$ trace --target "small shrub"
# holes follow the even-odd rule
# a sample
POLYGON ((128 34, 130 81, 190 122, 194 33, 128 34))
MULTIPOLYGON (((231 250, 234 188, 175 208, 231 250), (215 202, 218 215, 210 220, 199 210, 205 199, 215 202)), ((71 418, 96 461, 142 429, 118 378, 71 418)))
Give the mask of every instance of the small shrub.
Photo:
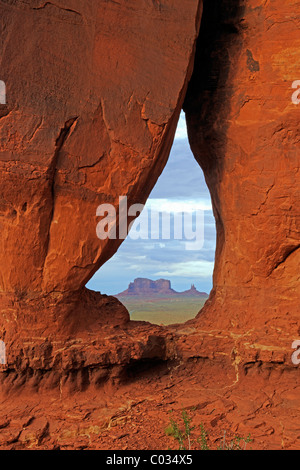
POLYGON ((195 427, 191 426, 192 419, 189 416, 187 412, 184 409, 182 412, 182 418, 184 427, 183 431, 175 420, 171 416, 169 425, 165 431, 166 435, 171 436, 178 441, 179 445, 179 450, 191 450, 191 434, 195 427), (187 444, 187 449, 186 447, 187 444))
MULTIPOLYGON (((210 450, 208 443, 208 435, 202 423, 200 426, 200 435, 195 442, 192 438, 192 434, 196 427, 197 426, 192 426, 192 419, 186 410, 183 410, 181 414, 182 424, 177 423, 171 415, 169 426, 165 430, 165 434, 170 437, 172 437, 179 443, 179 450, 192 450, 193 444, 197 443, 199 447, 199 450, 210 450)), ((231 441, 227 442, 226 437, 226 432, 225 430, 222 442, 216 450, 246 450, 248 444, 252 442, 250 434, 245 438, 236 435, 231 441)), ((195 447, 193 450, 197 450, 195 447)))
POLYGON ((202 423, 200 426, 201 434, 199 439, 198 437, 198 441, 200 445, 200 450, 210 450, 208 445, 207 438, 207 433, 202 423))

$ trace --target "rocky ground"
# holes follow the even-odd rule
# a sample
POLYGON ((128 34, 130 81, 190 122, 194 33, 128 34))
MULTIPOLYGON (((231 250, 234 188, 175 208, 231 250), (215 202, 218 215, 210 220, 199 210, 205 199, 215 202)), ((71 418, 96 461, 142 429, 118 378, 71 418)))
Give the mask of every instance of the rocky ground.
POLYGON ((300 235, 299 194, 299 105, 292 100, 299 74, 300 0, 171 0, 143 1, 61 0, 58 5, 51 2, 8 0, 0 4, 1 58, 1 79, 6 85, 7 97, 0 109, 0 336, 7 346, 7 362, 0 373, 0 448, 166 448, 176 445, 163 433, 172 409, 190 408, 196 423, 204 422, 213 446, 227 430, 228 436, 252 434, 254 448, 299 448, 299 371, 290 361, 292 342, 299 338, 300 235), (217 241, 213 290, 200 316, 184 327, 167 329, 130 323, 128 311, 119 302, 83 288, 93 275, 118 250, 131 219, 119 208, 120 196, 127 196, 129 205, 145 202, 167 162, 182 107, 186 114, 190 146, 205 176, 211 195, 217 230, 217 241), (111 227, 119 236, 99 240, 99 206, 110 202, 118 215, 111 227))
POLYGON ((253 441, 246 448, 259 449, 300 449, 299 372, 296 367, 262 361, 250 362, 241 368, 237 367, 237 361, 233 361, 231 367, 225 364, 221 356, 215 356, 214 360, 208 357, 197 357, 192 353, 188 359, 177 359, 163 361, 155 359, 133 362, 127 366, 126 371, 114 368, 102 381, 94 382, 87 380, 84 370, 74 371, 72 378, 60 382, 59 386, 50 390, 39 385, 28 389, 29 379, 25 384, 15 384, 14 391, 2 396, 0 408, 0 449, 121 449, 135 450, 144 449, 178 449, 178 443, 164 432, 172 417, 182 427, 181 411, 186 409, 196 427, 192 434, 192 449, 199 449, 197 439, 200 435, 200 424, 204 425, 209 437, 209 445, 213 450, 222 443, 225 430, 228 443, 236 436, 246 437, 250 434, 253 441))

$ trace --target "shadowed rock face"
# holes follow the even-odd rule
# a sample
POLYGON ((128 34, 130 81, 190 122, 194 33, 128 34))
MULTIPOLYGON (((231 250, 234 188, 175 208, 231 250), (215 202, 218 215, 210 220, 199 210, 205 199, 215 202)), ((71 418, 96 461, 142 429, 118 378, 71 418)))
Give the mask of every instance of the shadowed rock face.
MULTIPOLYGON (((293 338, 298 336, 300 287, 299 278, 300 250, 299 175, 299 128, 300 108, 292 103, 292 84, 299 74, 300 64, 297 52, 299 45, 299 16, 296 22, 290 14, 298 2, 259 2, 253 0, 222 1, 205 1, 194 72, 185 102, 190 144, 196 158, 203 169, 211 193, 217 226, 217 248, 213 291, 209 302, 197 320, 199 324, 244 333, 251 330, 264 344, 271 336, 285 344, 281 352, 290 347, 293 338)), ((272 355, 272 346, 268 354, 272 355)))

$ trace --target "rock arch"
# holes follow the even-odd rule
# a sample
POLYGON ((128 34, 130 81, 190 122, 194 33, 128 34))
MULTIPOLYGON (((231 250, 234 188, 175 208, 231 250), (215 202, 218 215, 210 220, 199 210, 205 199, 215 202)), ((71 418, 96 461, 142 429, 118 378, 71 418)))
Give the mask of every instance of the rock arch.
POLYGON ((91 0, 80 3, 75 11, 48 3, 42 8, 19 2, 1 5, 1 21, 8 25, 3 31, 7 45, 3 55, 3 77, 11 89, 6 113, 0 120, 1 161, 1 231, 0 240, 1 336, 6 340, 9 366, 16 374, 27 373, 28 367, 65 370, 95 363, 123 365, 134 359, 214 356, 217 351, 232 366, 259 361, 285 363, 288 359, 290 341, 298 332, 299 310, 299 185, 297 174, 299 169, 298 134, 299 109, 290 101, 290 85, 296 79, 297 65, 285 64, 282 51, 288 47, 288 55, 296 57, 297 25, 291 20, 287 31, 285 24, 290 6, 284 3, 259 5, 254 0, 206 1, 193 76, 194 60, 203 4, 192 0, 169 0, 159 4, 129 0, 123 3, 91 0), (166 163, 183 103, 187 116, 191 147, 205 174, 212 196, 218 231, 218 243, 213 293, 203 313, 183 329, 163 329, 128 325, 128 314, 118 301, 84 290, 84 284, 118 248, 118 242, 100 243, 96 236, 95 210, 101 202, 117 203, 120 195, 127 195, 130 202, 144 202, 166 163), (120 347, 118 336, 105 340, 113 325, 122 327, 123 342, 120 347), (73 348, 79 333, 83 346, 73 348))

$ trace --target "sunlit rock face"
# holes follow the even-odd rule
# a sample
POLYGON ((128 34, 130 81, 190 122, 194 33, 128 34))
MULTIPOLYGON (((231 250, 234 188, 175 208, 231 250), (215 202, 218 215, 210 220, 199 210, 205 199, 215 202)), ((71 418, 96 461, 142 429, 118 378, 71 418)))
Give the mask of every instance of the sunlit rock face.
POLYGON ((167 449, 171 441, 164 431, 170 423, 170 406, 181 420, 183 408, 193 417, 193 430, 204 424, 214 445, 239 435, 254 438, 253 449, 299 449, 299 350, 291 358, 293 341, 299 339, 299 92, 299 0, 204 0, 203 18, 201 0, 63 0, 55 2, 2 0, 0 8, 1 67, 0 75, 0 449, 48 448, 53 449, 167 449), (102 202, 118 206, 119 195, 128 195, 128 203, 145 201, 167 161, 183 99, 191 147, 206 176, 212 197, 218 235, 213 291, 202 312, 187 324, 161 327, 144 322, 130 322, 127 310, 117 299, 84 289, 85 282, 118 249, 119 241, 100 242, 96 236, 96 209, 102 202), (201 27, 193 75, 194 53, 201 19, 201 27))
POLYGON ((129 321, 128 311, 117 301, 89 293, 83 286, 97 269, 116 252, 121 240, 98 240, 96 209, 102 203, 111 203, 117 210, 120 195, 127 195, 129 204, 145 202, 167 160, 183 102, 187 117, 191 147, 204 172, 211 192, 218 234, 213 293, 204 310, 192 325, 219 328, 229 334, 251 332, 271 357, 274 351, 260 340, 276 343, 279 356, 287 351, 282 346, 298 333, 299 301, 299 184, 298 121, 300 112, 292 85, 298 77, 299 61, 297 53, 299 43, 297 23, 290 16, 290 4, 272 2, 267 4, 240 0, 206 1, 199 38, 202 4, 193 0, 157 2, 150 1, 106 2, 92 0, 86 2, 44 3, 6 3, 1 6, 2 55, 0 140, 1 144, 1 251, 1 333, 10 341, 18 336, 43 338, 60 333, 62 342, 64 335, 98 331, 101 325, 126 325, 129 321))
POLYGON ((132 0, 121 2, 96 0, 80 1, 72 0, 55 3, 32 0, 28 2, 1 2, 1 79, 5 82, 7 90, 6 105, 1 105, 0 135, 1 149, 1 217, 0 254, 1 272, 0 283, 2 292, 65 292, 81 288, 93 274, 117 249, 119 241, 100 241, 96 235, 96 208, 103 203, 119 204, 119 196, 128 196, 128 202, 144 203, 167 161, 188 81, 192 72, 195 45, 200 23, 201 1, 189 0, 148 1, 132 0))
MULTIPOLYGON (((6 340, 8 364, 22 368, 50 367, 65 362, 61 355, 70 357, 64 348, 68 337, 80 336, 80 359, 67 359, 67 364, 97 361, 107 365, 110 361, 106 355, 110 342, 103 343, 95 358, 92 353, 87 354, 94 338, 104 335, 102 328, 124 327, 129 321, 129 314, 118 300, 88 292, 84 286, 101 265, 115 253, 122 240, 116 239, 99 240, 96 233, 98 205, 112 203, 118 214, 119 196, 128 196, 128 205, 145 202, 167 161, 192 70, 202 11, 202 1, 188 0, 128 0, 119 2, 98 0, 65 0, 57 2, 28 1, 2 1, 0 9, 1 55, 0 154, 0 291, 0 336, 6 340), (60 342, 54 347, 50 340, 54 336, 60 342)), ((111 362, 126 361, 133 356, 148 356, 143 348, 131 350, 134 334, 128 343, 124 342, 121 354, 112 355, 111 362)), ((147 345, 147 335, 140 340, 147 345)))

